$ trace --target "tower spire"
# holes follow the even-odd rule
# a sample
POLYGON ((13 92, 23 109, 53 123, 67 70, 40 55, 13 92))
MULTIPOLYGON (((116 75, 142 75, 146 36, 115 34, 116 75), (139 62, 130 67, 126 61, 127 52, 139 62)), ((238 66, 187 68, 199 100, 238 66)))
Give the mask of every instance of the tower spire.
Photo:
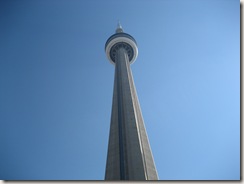
POLYGON ((116 33, 120 33, 123 32, 123 29, 121 25, 119 20, 118 19, 117 30, 116 28, 116 33))
POLYGON ((109 37, 105 45, 105 52, 110 62, 115 66, 113 99, 110 126, 110 130, 108 148, 106 165, 105 180, 158 180, 157 173, 144 123, 136 91, 130 66, 136 59, 138 55, 138 50, 136 40, 131 35, 124 33, 122 27, 118 21, 118 26, 116 30, 116 33, 109 37))

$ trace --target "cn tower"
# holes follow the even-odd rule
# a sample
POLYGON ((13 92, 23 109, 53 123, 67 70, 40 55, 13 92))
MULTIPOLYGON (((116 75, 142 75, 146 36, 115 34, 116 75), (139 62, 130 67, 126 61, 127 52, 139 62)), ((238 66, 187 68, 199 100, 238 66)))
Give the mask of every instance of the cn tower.
POLYGON ((145 127, 138 99, 130 66, 136 59, 138 55, 138 50, 136 41, 132 36, 124 32, 120 24, 117 26, 116 33, 109 37, 105 45, 105 49, 108 59, 115 67, 115 71, 113 95, 109 140, 105 176, 105 180, 158 180, 158 177, 150 146, 145 127))

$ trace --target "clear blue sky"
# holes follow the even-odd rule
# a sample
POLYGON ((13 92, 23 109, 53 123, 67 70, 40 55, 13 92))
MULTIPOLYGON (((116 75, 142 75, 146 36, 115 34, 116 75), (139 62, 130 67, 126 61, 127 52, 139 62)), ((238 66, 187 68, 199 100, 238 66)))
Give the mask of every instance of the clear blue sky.
POLYGON ((142 0, 109 1, 91 0, 87 1, 69 0, 0 0, 0 147, 0 179, 33 180, 43 179, 48 180, 104 180, 113 90, 114 66, 110 64, 105 55, 104 45, 108 37, 114 33, 118 18, 126 32, 132 35, 138 43, 139 55, 137 61, 131 65, 144 119, 160 180, 235 180, 240 179, 240 20, 240 2, 236 0, 142 0))

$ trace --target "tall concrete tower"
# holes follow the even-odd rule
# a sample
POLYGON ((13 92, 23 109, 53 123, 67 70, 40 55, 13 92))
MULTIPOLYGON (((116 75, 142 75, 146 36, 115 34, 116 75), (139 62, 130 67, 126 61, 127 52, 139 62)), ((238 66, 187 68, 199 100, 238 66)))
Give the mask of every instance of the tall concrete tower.
POLYGON ((106 167, 105 180, 158 180, 157 172, 155 166, 142 116, 134 82, 130 65, 136 60, 138 53, 137 43, 132 36, 124 32, 120 24, 119 23, 116 32, 106 41, 105 48, 106 54, 109 60, 115 67, 114 89, 110 129, 108 150, 106 167))

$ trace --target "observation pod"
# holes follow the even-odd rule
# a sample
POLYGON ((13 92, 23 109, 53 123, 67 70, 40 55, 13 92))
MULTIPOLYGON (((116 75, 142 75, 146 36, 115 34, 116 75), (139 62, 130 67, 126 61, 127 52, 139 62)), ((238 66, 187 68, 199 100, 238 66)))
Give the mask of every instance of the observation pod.
POLYGON ((105 50, 107 57, 112 64, 115 64, 115 60, 116 52, 121 47, 125 49, 127 53, 129 58, 130 64, 134 63, 138 55, 138 51, 137 44, 134 38, 130 35, 126 33, 124 33, 122 28, 120 24, 119 24, 116 30, 116 33, 109 37, 105 45, 105 50))

